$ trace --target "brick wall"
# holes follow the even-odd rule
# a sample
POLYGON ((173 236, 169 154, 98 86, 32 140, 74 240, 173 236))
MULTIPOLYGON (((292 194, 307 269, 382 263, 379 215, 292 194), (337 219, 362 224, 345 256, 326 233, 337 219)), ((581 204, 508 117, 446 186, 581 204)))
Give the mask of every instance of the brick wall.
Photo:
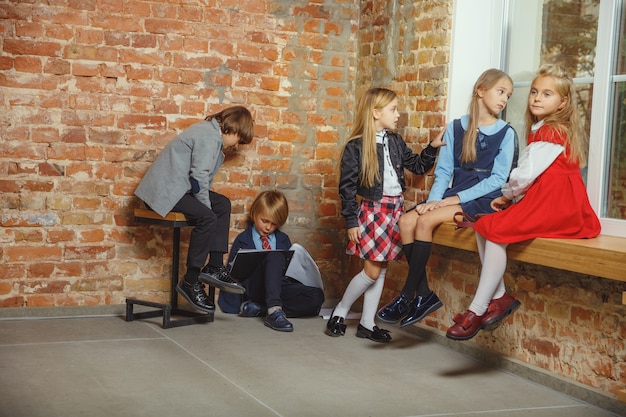
POLYGON ((358 4, 354 2, 259 1, 84 1, 45 2, 0 1, 0 137, 0 207, 2 211, 0 234, 0 307, 120 304, 128 294, 161 301, 167 297, 171 230, 132 224, 132 209, 139 204, 132 192, 160 149, 184 128, 231 104, 242 104, 251 109, 255 118, 255 140, 236 154, 229 154, 215 181, 216 190, 229 196, 233 201, 232 238, 245 226, 243 221, 253 198, 260 189, 279 188, 286 193, 292 206, 286 232, 309 249, 319 262, 331 293, 344 285, 332 283, 341 277, 339 252, 342 245, 343 222, 338 216, 336 157, 349 126, 355 86, 358 4))

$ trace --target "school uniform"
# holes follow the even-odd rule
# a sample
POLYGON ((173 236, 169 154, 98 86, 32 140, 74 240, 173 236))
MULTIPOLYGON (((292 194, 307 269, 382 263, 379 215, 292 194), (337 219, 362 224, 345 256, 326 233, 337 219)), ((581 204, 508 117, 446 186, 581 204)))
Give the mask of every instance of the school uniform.
POLYGON ((476 162, 461 162, 461 157, 463 146, 463 136, 469 124, 469 116, 465 115, 448 124, 444 136, 445 146, 441 147, 435 171, 435 180, 429 194, 427 202, 438 201, 450 196, 458 196, 464 212, 473 217, 477 214, 484 214, 493 212, 490 206, 492 200, 502 195, 500 188, 507 180, 514 160, 516 145, 516 135, 514 129, 504 121, 500 119, 490 126, 480 126, 476 143, 476 162))
MULTIPOLYGON (((313 285, 305 285, 299 280, 299 276, 287 276, 285 257, 282 253, 270 253, 248 278, 242 282, 247 292, 243 295, 229 294, 221 292, 218 299, 218 304, 225 313, 238 314, 241 303, 245 301, 253 301, 266 308, 277 306, 281 306, 287 317, 299 317, 314 316, 318 314, 324 301, 323 289, 305 277, 300 278, 313 285)), ((228 264, 231 265, 238 251, 242 249, 262 249, 261 243, 254 226, 250 226, 236 237, 231 248, 228 264)), ((286 250, 293 249, 289 236, 279 230, 277 230, 269 236, 272 249, 286 250)), ((307 264, 303 263, 301 271, 310 270, 307 264)), ((291 262, 300 262, 298 257, 294 257, 291 262)))
POLYGON ((342 155, 341 172, 339 189, 342 205, 342 214, 346 222, 346 228, 360 227, 360 240, 358 244, 349 241, 346 253, 351 255, 358 254, 361 258, 376 261, 385 261, 397 259, 401 256, 400 233, 397 225, 399 217, 404 213, 404 200, 402 194, 406 189, 404 169, 407 169, 415 174, 423 174, 433 167, 437 154, 437 149, 429 145, 419 154, 413 153, 399 134, 385 130, 377 132, 376 145, 380 179, 371 188, 361 184, 360 178, 362 154, 362 137, 350 140, 346 145, 342 155), (357 201, 357 195, 362 197, 361 201, 357 201))
POLYGON ((597 237, 601 231, 601 225, 589 201, 579 164, 569 160, 568 156, 570 152, 564 134, 551 126, 539 123, 534 126, 528 138, 528 145, 520 162, 520 167, 511 173, 511 180, 502 187, 505 197, 516 202, 506 209, 480 219, 474 225, 475 231, 488 240, 501 244, 509 244, 540 237, 545 238, 565 238, 572 239, 597 237), (547 166, 542 166, 542 161, 553 149, 553 155, 546 160, 547 166))

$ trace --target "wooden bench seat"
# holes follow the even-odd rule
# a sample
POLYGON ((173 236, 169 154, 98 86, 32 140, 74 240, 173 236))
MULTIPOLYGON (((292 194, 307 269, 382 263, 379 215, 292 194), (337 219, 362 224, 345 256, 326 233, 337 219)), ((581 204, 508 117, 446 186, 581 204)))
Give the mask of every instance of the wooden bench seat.
MULTIPOLYGON (((626 282, 626 238, 615 237, 606 235, 591 239, 557 239, 539 238, 509 245, 507 251, 509 259, 575 272, 626 282)), ((446 222, 437 229, 433 237, 433 243, 445 246, 477 252, 477 246, 473 229, 461 229, 455 230, 454 222, 446 222)))

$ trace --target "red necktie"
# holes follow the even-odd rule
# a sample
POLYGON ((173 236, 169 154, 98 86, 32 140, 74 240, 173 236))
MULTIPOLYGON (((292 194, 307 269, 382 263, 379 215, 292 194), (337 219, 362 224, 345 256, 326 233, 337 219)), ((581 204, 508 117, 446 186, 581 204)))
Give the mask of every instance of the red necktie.
POLYGON ((266 236, 261 236, 262 246, 264 250, 271 250, 271 246, 269 240, 270 239, 266 236))

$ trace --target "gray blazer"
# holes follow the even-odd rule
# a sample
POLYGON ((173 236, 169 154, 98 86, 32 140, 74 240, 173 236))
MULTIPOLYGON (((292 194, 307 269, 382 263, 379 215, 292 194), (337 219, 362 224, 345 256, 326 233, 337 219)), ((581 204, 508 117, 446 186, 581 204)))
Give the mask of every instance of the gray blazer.
POLYGON ((224 161, 223 142, 219 125, 215 120, 198 122, 186 129, 173 139, 162 151, 146 173, 136 189, 135 194, 161 216, 165 216, 185 194, 191 191, 198 200, 210 208, 211 204, 209 197, 209 193, 215 174, 224 161), (193 186, 190 177, 195 179, 193 186))

